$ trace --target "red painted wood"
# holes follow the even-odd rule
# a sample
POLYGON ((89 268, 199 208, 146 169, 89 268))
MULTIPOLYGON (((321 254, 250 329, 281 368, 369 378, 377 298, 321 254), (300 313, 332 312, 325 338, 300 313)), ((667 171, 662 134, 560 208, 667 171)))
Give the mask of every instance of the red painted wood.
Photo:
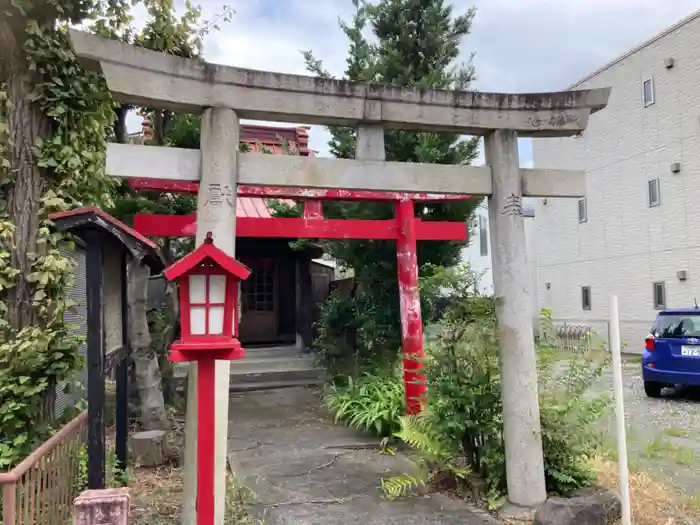
POLYGON ((215 458, 214 454, 215 448, 215 360, 211 357, 198 360, 197 373, 197 416, 198 420, 197 435, 197 525, 214 525, 214 466, 215 458))
POLYGON ((172 363, 189 363, 193 361, 197 361, 204 356, 220 361, 232 361, 245 358, 245 350, 237 340, 230 343, 231 348, 224 348, 225 345, 218 345, 218 350, 211 350, 211 344, 205 345, 186 344, 178 342, 171 345, 168 355, 168 360, 172 363))
MULTIPOLYGON (((386 192, 355 190, 337 190, 285 187, 245 186, 237 186, 237 196, 244 197, 301 199, 342 200, 369 201, 395 201, 408 199, 425 202, 458 201, 470 199, 471 195, 434 194, 398 192, 386 192)), ((140 190, 159 191, 176 193, 197 194, 199 186, 199 182, 187 182, 156 179, 129 179, 129 184, 133 189, 140 190)))
POLYGON ((317 200, 308 200, 304 202, 303 213, 303 218, 310 220, 320 220, 324 218, 323 213, 323 203, 321 200, 317 200))
MULTIPOLYGON (((274 238, 375 239, 397 239, 398 229, 394 220, 364 220, 277 218, 237 218, 236 223, 236 237, 274 238)), ((163 236, 182 237, 195 236, 196 216, 135 214, 134 219, 134 229, 141 234, 147 236, 163 236)), ((467 228, 464 222, 425 222, 415 219, 415 225, 417 240, 442 240, 467 241, 467 228)))
POLYGON ((426 392, 425 376, 421 373, 422 365, 412 357, 423 358, 423 339, 417 261, 417 248, 416 244, 417 236, 414 217, 414 206, 411 200, 397 202, 396 209, 396 219, 399 229, 399 235, 397 239, 397 248, 398 270, 402 339, 402 350, 404 354, 404 373, 406 404, 406 410, 408 414, 418 414, 422 408, 422 401, 426 392))
POLYGON ((203 261, 208 258, 212 259, 216 264, 230 274, 240 279, 245 279, 250 275, 251 271, 248 267, 241 263, 218 248, 212 243, 203 243, 192 252, 183 257, 165 270, 164 274, 166 278, 171 281, 187 273, 191 273, 192 270, 203 261))

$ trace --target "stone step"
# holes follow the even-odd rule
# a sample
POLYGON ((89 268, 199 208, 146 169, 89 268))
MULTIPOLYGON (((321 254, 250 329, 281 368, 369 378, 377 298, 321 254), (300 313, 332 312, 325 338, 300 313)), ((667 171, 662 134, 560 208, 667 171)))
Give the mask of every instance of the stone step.
POLYGON ((304 355, 298 348, 278 347, 265 347, 263 348, 245 348, 245 357, 242 359, 252 358, 256 359, 265 358, 283 358, 292 359, 300 357, 304 355))
MULTIPOLYGON (((292 356, 281 354, 275 356, 261 357, 255 351, 247 353, 246 358, 231 362, 230 392, 236 392, 262 390, 300 386, 310 386, 322 384, 325 379, 325 370, 315 366, 315 357, 311 354, 292 356)), ((175 388, 179 390, 183 389, 186 381, 186 368, 178 367, 174 374, 175 388)))
POLYGON ((293 357, 282 356, 278 357, 267 357, 259 358, 250 354, 242 359, 231 362, 231 368, 232 374, 244 371, 274 371, 286 369, 308 369, 315 368, 315 359, 312 355, 293 357))
POLYGON ((245 392, 271 390, 284 388, 303 387, 317 386, 323 384, 324 380, 323 378, 309 378, 305 379, 278 381, 274 381, 247 383, 237 383, 232 381, 230 385, 230 392, 245 392))
POLYGON ((271 366, 267 362, 263 367, 249 366, 241 368, 231 366, 231 384, 247 384, 277 382, 293 381, 310 382, 316 382, 323 381, 325 371, 321 369, 311 366, 304 362, 286 362, 271 366))
POLYGON ((294 358, 303 356, 309 354, 303 354, 302 351, 295 346, 274 346, 272 347, 259 347, 257 348, 245 347, 245 355, 244 359, 251 358, 259 359, 260 358, 266 358, 281 357, 294 358))

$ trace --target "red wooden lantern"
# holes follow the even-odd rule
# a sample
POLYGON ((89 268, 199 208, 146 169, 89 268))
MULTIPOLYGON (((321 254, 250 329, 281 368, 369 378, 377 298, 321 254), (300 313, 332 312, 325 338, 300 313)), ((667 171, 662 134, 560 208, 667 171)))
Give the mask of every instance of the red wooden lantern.
POLYGON ((181 339, 172 344, 170 361, 189 361, 198 359, 197 353, 204 351, 215 352, 215 359, 235 359, 243 357, 243 351, 237 338, 238 282, 250 276, 250 269, 215 246, 210 232, 201 246, 165 270, 165 277, 171 281, 177 279, 180 291, 181 339))
POLYGON ((215 415, 215 361, 241 359, 245 354, 237 338, 238 282, 250 276, 250 269, 215 246, 210 231, 202 245, 165 270, 165 277, 171 281, 177 279, 180 289, 181 338, 172 345, 169 357, 171 361, 197 361, 197 415, 198 419, 197 438, 198 443, 197 452, 197 525, 214 525, 214 481, 215 415))

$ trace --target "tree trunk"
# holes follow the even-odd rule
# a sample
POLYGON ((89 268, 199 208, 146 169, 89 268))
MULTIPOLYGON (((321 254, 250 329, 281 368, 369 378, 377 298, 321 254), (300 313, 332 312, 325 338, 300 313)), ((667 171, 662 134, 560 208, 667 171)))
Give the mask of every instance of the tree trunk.
POLYGON ((121 144, 126 143, 127 139, 127 135, 126 118, 128 110, 128 105, 122 105, 114 111, 116 116, 113 128, 116 142, 121 144))
POLYGON ((37 324, 37 316, 31 304, 31 286, 25 279, 31 272, 31 261, 28 255, 37 251, 36 241, 40 220, 39 214, 42 196, 48 185, 48 173, 37 166, 33 149, 39 137, 49 137, 52 132, 52 121, 44 115, 38 106, 30 101, 29 96, 33 90, 33 81, 22 46, 26 19, 5 0, 0 0, 0 9, 4 14, 0 19, 0 84, 7 83, 7 99, 6 116, 10 140, 7 146, 7 157, 10 163, 11 183, 4 189, 7 200, 7 213, 11 222, 15 225, 14 246, 10 249, 12 266, 20 270, 16 285, 9 290, 6 302, 9 310, 7 318, 12 328, 17 329, 37 324), (10 9, 13 16, 5 16, 10 9))
POLYGON ((157 355, 152 347, 147 318, 147 295, 149 272, 148 267, 131 259, 128 270, 129 292, 128 296, 131 327, 131 354, 135 372, 136 386, 139 393, 141 418, 142 427, 146 430, 167 430, 168 422, 161 385, 161 374, 157 355))

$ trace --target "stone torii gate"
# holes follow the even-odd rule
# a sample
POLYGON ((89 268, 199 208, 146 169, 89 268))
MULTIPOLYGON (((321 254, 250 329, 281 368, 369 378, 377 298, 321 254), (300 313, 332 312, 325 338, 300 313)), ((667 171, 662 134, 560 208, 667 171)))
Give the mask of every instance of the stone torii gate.
MULTIPOLYGON (((110 90, 119 101, 139 106, 202 114, 201 150, 110 144, 106 158, 112 175, 143 178, 143 166, 149 166, 149 178, 199 183, 196 241, 200 244, 210 230, 224 252, 234 255, 235 199, 227 206, 215 193, 227 184, 235 197, 237 185, 401 192, 487 195, 490 219, 495 294, 502 298, 498 308, 508 499, 512 505, 526 509, 537 506, 546 499, 536 367, 521 202, 522 197, 581 197, 585 195, 585 171, 519 169, 517 136, 559 137, 576 135, 585 129, 591 113, 605 108, 611 90, 599 89, 533 94, 507 94, 414 89, 374 85, 221 66, 164 54, 72 30, 70 36, 77 57, 88 67, 102 71, 110 90), (357 127, 358 138, 355 160, 238 153, 239 118, 357 127), (444 132, 485 136, 486 167, 385 162, 383 130, 398 129, 420 132, 444 132)), ((216 525, 223 524, 224 510, 229 364, 219 361, 216 372, 216 525)), ((191 520, 196 491, 195 450, 189 443, 185 459, 185 520, 191 520)), ((193 437, 193 406, 188 407, 187 436, 193 437)))

